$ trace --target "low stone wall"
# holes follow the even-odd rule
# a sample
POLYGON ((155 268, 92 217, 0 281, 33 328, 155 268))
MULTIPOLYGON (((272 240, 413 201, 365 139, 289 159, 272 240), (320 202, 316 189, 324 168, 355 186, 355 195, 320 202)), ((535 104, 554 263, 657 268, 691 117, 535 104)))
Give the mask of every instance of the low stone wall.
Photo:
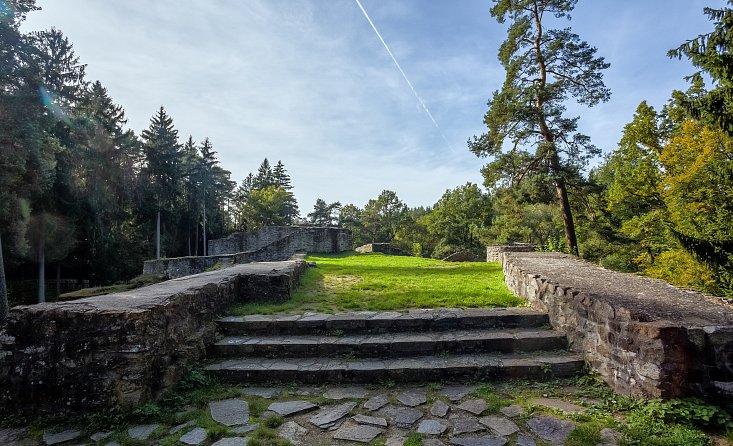
POLYGON ((528 243, 509 243, 511 244, 499 245, 491 245, 487 246, 486 255, 486 262, 501 262, 501 255, 506 252, 534 252, 536 249, 536 245, 528 243))
POLYGON ((552 253, 503 253, 502 262, 507 285, 515 294, 528 300, 535 309, 548 312, 553 327, 567 335, 572 350, 584 353, 586 361, 620 394, 667 398, 695 395, 711 399, 733 397, 733 307, 717 299, 674 287, 662 282, 629 274, 614 272, 581 260, 574 256, 552 253))
POLYGON ((205 347, 215 336, 215 318, 234 302, 253 300, 283 301, 289 297, 306 266, 305 261, 295 261, 246 264, 172 280, 123 293, 86 298, 75 301, 15 307, 11 309, 7 325, 0 333, 0 406, 19 410, 50 413, 85 410, 115 405, 134 407, 155 400, 180 379, 184 370, 204 357, 205 347))
POLYGON ((162 274, 169 278, 177 278, 205 271, 218 263, 223 267, 243 263, 287 260, 297 253, 335 253, 351 249, 351 231, 340 228, 301 227, 267 227, 254 234, 235 233, 224 239, 210 240, 209 247, 213 252, 211 256, 168 258, 144 261, 143 274, 162 274), (239 251, 226 252, 230 249, 242 249, 239 251))

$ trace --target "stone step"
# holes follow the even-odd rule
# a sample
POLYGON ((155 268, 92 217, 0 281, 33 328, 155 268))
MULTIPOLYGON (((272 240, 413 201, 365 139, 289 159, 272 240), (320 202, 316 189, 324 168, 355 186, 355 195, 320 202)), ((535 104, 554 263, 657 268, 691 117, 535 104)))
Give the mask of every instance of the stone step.
POLYGON ((523 378, 542 379, 569 377, 579 373, 583 367, 583 358, 579 355, 564 353, 540 354, 484 354, 437 356, 425 356, 384 360, 335 358, 291 358, 273 359, 258 357, 225 360, 208 365, 206 369, 223 380, 231 382, 275 381, 311 383, 340 383, 344 382, 371 383, 382 381, 408 382, 465 379, 523 378))
POLYGON ((310 334, 323 334, 338 335, 346 332, 350 334, 361 333, 380 333, 406 331, 435 331, 465 329, 516 328, 537 328, 545 326, 549 327, 549 319, 547 314, 521 308, 469 309, 448 309, 377 312, 351 312, 330 314, 310 313, 291 315, 253 315, 238 317, 225 317, 218 320, 219 331, 226 335, 285 334, 289 335, 310 334))
POLYGON ((476 329, 430 332, 371 333, 341 336, 313 335, 287 336, 288 335, 227 337, 215 343, 211 348, 212 355, 221 357, 242 356, 261 356, 294 357, 315 356, 334 357, 345 356, 389 358, 433 354, 457 354, 499 352, 503 353, 560 350, 567 347, 565 337, 551 330, 525 329, 481 330, 476 329))

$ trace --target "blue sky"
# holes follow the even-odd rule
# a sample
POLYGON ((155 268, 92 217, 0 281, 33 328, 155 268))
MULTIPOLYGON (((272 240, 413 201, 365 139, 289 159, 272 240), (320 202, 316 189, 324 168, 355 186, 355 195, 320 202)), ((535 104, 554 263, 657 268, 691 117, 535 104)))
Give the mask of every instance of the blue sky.
MULTIPOLYGON (((190 133, 198 142, 209 136, 223 165, 238 182, 267 156, 271 162, 281 159, 291 175, 302 215, 311 211, 316 198, 362 205, 385 189, 392 189, 410 206, 435 204, 445 190, 469 182, 481 184, 480 167, 486 162, 467 151, 466 139, 485 130, 482 121, 491 92, 500 87, 505 75, 495 56, 507 29, 491 18, 487 0, 360 0, 441 129, 436 128, 394 64, 354 0, 123 0, 38 0, 42 10, 29 15, 24 31, 56 27, 67 35, 87 69, 88 80, 100 80, 127 113, 129 127, 140 134, 160 104, 165 106, 184 140, 190 133)), ((568 25, 612 64, 604 77, 613 94, 610 102, 588 109, 569 104, 569 113, 581 116, 580 126, 604 152, 613 149, 641 99, 660 108, 674 89, 686 89, 684 76, 694 71, 688 62, 668 59, 665 51, 712 28, 702 12, 703 6, 723 6, 723 0, 580 0, 568 25)))

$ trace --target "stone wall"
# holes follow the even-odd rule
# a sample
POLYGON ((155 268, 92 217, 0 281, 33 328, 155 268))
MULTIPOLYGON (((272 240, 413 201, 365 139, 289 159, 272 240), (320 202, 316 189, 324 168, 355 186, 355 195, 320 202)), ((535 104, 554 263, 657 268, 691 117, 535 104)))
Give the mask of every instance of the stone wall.
POLYGON ((204 357, 206 345, 215 338, 214 319, 234 302, 253 300, 281 301, 289 297, 306 265, 304 261, 239 264, 223 270, 203 273, 157 284, 123 293, 86 298, 75 301, 15 307, 11 310, 7 325, 0 335, 0 406, 15 409, 44 413, 85 410, 115 405, 134 407, 155 400, 180 379, 184 370, 204 357))
POLYGON ((209 241, 209 256, 170 258, 144 261, 143 274, 162 274, 169 278, 176 278, 205 271, 218 263, 223 267, 241 263, 271 261, 280 261, 290 259, 295 253, 333 253, 351 250, 351 231, 341 228, 277 226, 266 227, 255 233, 234 233, 226 238, 209 241))
POLYGON ((281 240, 286 237, 291 237, 290 245, 292 245, 293 252, 339 252, 351 250, 351 232, 343 228, 325 227, 291 226, 269 226, 252 233, 235 233, 225 238, 208 241, 208 253, 212 256, 224 254, 232 254, 241 252, 258 251, 281 240))
POLYGON ((392 255, 398 255, 405 256, 409 255, 399 249, 393 246, 389 243, 369 243, 355 248, 355 251, 361 253, 382 253, 392 255))
POLYGON ((486 262, 501 262, 501 254, 508 252, 534 252, 536 249, 536 245, 528 243, 509 243, 511 244, 499 245, 491 245, 487 246, 486 255, 486 262))
POLYGON ((695 395, 711 399, 733 397, 733 308, 718 299, 674 287, 660 281, 606 270, 572 256, 553 253, 503 253, 502 262, 507 285, 515 294, 528 300, 535 309, 548 312, 553 327, 567 335, 571 348, 584 354, 586 359, 608 384, 621 394, 668 398, 695 395))

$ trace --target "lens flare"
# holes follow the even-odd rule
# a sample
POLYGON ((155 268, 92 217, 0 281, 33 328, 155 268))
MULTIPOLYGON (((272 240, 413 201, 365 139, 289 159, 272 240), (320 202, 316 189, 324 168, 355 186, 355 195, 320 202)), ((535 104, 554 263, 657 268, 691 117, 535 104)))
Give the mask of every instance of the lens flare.
POLYGON ((42 105, 57 119, 69 124, 70 121, 67 115, 58 103, 57 100, 56 95, 45 87, 40 85, 39 90, 42 105))

